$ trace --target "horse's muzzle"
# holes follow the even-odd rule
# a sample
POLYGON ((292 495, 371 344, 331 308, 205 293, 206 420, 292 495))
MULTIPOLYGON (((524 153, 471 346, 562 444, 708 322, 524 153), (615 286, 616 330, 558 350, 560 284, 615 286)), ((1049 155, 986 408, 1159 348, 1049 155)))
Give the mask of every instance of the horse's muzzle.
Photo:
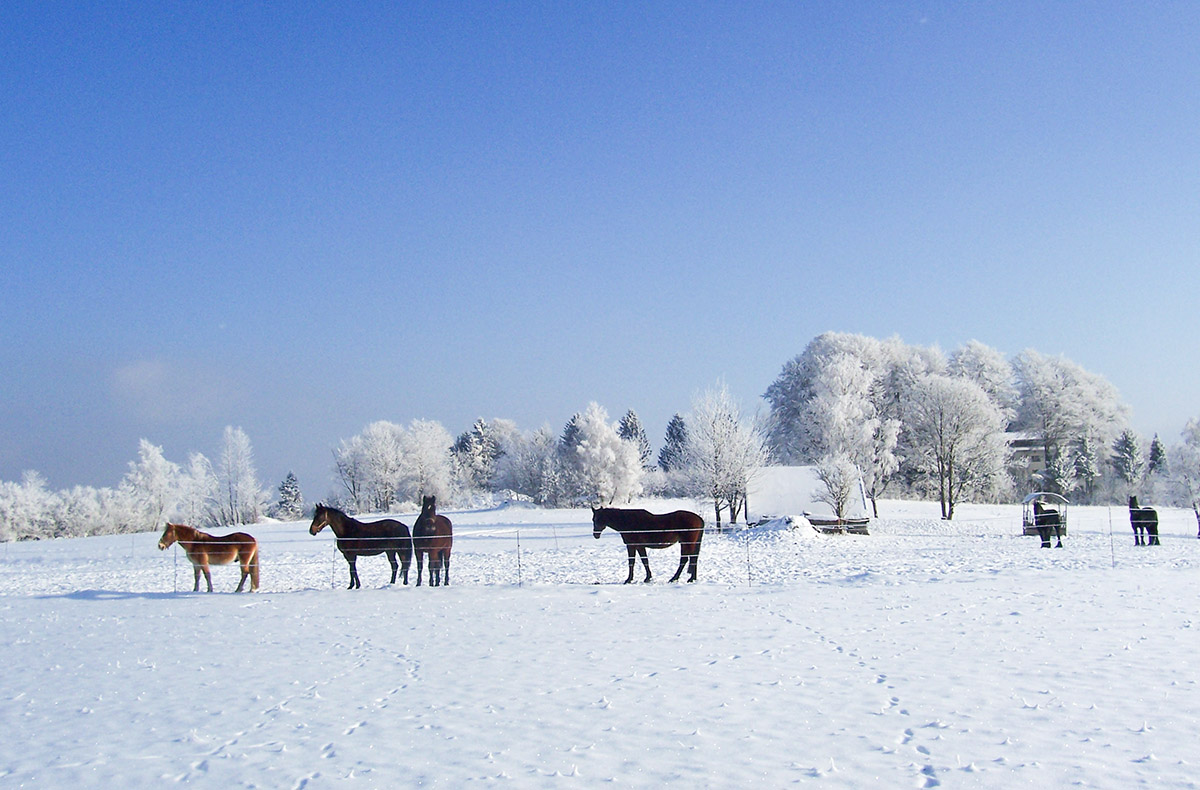
POLYGON ((166 545, 161 541, 158 542, 158 547, 161 551, 166 549, 166 545))

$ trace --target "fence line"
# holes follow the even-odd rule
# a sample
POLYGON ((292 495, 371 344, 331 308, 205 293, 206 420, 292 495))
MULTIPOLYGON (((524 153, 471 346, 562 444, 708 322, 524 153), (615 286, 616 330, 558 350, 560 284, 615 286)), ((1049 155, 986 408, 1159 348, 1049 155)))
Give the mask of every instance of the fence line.
MULTIPOLYGON (((627 555, 617 535, 594 542, 582 523, 568 535, 558 535, 556 525, 486 528, 459 532, 451 562, 451 578, 459 585, 588 584, 619 584, 627 574, 627 555), (530 537, 539 548, 529 552, 530 537)), ((700 581, 750 585, 827 578, 843 569, 846 575, 863 570, 896 573, 897 563, 888 556, 888 543, 857 535, 807 537, 807 526, 798 531, 741 529, 717 531, 710 528, 700 556, 700 581)), ((177 577, 191 569, 176 547, 170 560, 152 548, 150 532, 131 536, 127 554, 114 542, 104 554, 71 551, 69 543, 31 542, 7 547, 0 564, 0 594, 72 593, 90 590, 160 592, 187 590, 177 577)), ((266 590, 281 592, 343 587, 349 574, 334 539, 268 532, 259 540, 266 590)), ((971 532, 966 521, 967 532, 884 532, 887 538, 928 541, 902 562, 919 571, 922 555, 953 553, 951 569, 988 561, 1001 567, 1029 567, 1029 554, 1038 552, 1036 539, 1020 536, 1020 524, 1008 519, 1013 528, 1004 534, 971 532), (996 541, 1011 538, 1022 542, 1009 548, 996 541)), ((1107 536, 1095 531, 1075 540, 1109 540, 1108 567, 1115 567, 1118 552, 1124 563, 1163 564, 1168 557, 1156 548, 1116 550, 1111 520, 1107 536)), ((663 582, 674 572, 679 556, 675 547, 648 553, 656 581, 663 582)), ((369 586, 391 578, 383 556, 366 558, 357 565, 369 586)), ((1198 545, 1190 535, 1163 535, 1164 542, 1180 543, 1180 550, 1170 555, 1173 561, 1200 567, 1200 557, 1183 544, 1198 545)), ((232 589, 238 567, 211 566, 221 588, 232 589)), ((1076 567, 1097 565, 1097 556, 1069 553, 1054 556, 1072 559, 1076 567)), ((1046 553, 1036 562, 1053 562, 1046 553)), ((640 562, 634 580, 641 580, 640 562)))

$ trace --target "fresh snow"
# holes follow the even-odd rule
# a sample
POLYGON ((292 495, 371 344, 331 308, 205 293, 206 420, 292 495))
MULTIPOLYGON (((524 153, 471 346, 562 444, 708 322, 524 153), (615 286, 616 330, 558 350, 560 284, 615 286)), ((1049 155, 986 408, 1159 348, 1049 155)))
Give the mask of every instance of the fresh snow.
POLYGON ((176 549, 158 552, 155 533, 0 545, 0 644, 6 645, 0 683, 0 787, 60 788, 188 784, 216 787, 633 787, 692 786, 1193 788, 1200 782, 1195 739, 1200 711, 1195 655, 1200 645, 1200 543, 1191 511, 1161 508, 1162 546, 1135 548, 1125 508, 1072 507, 1064 549, 1045 550, 1020 532, 1020 507, 961 505, 955 522, 938 521, 936 504, 886 501, 868 536, 825 536, 780 525, 705 535, 697 585, 667 584, 679 559, 677 549, 650 552, 654 583, 624 586, 625 552, 615 532, 593 541, 589 511, 509 507, 457 514, 450 588, 389 586, 382 557, 359 560, 364 590, 347 591, 348 573, 328 534, 308 536, 306 523, 255 525, 262 550, 262 591, 235 596, 236 569, 214 568, 215 594, 192 594, 190 568, 176 549))

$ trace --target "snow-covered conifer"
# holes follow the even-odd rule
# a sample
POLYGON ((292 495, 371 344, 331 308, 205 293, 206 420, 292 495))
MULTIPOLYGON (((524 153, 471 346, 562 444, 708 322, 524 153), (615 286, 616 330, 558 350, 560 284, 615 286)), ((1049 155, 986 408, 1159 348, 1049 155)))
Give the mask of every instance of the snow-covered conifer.
POLYGON ((687 440, 687 431, 686 424, 682 415, 676 413, 668 423, 666 431, 664 444, 659 453, 658 464, 662 471, 669 473, 681 469, 684 465, 687 440))
POLYGON ((304 499, 297 479, 293 472, 289 471, 278 487, 278 498, 271 510, 270 515, 274 518, 285 521, 300 519, 304 511, 304 499))
POLYGON ((1137 437, 1131 430, 1126 429, 1114 440, 1110 462, 1119 480, 1123 485, 1126 494, 1135 492, 1141 482, 1145 465, 1137 437))
POLYGON ((620 421, 618 431, 620 438, 633 444, 638 451, 643 468, 652 468, 652 451, 650 442, 639 418, 632 409, 627 411, 620 421))

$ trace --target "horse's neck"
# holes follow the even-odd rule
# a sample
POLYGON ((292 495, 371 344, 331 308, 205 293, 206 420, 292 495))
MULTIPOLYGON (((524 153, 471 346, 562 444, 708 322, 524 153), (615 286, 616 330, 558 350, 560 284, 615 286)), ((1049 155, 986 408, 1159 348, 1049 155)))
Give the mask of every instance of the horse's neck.
POLYGON ((359 522, 347 515, 343 514, 333 514, 328 521, 330 527, 336 537, 340 538, 345 537, 349 530, 346 528, 351 525, 361 526, 361 522, 359 522))

